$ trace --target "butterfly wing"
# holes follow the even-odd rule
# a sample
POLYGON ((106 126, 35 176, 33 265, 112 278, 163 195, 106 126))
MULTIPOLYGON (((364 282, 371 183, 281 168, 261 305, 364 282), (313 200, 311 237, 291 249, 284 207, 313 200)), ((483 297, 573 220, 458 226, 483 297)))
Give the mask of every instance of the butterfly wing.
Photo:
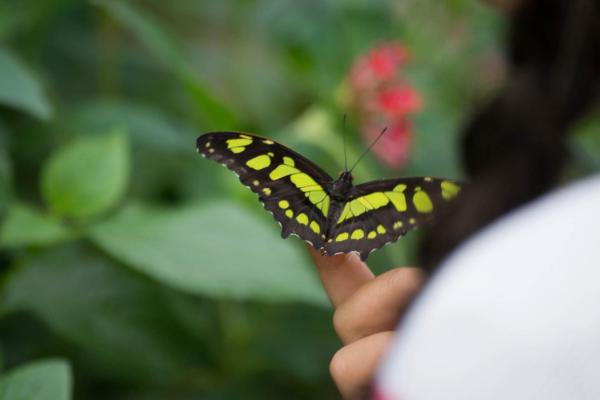
POLYGON ((327 188, 331 185, 332 177, 306 158, 286 147, 269 139, 250 134, 233 132, 211 132, 197 138, 197 149, 200 154, 209 159, 215 160, 235 173, 243 184, 259 196, 259 200, 281 225, 283 237, 295 234, 318 249, 323 247, 326 227, 326 217, 329 209, 330 197, 327 188))
POLYGON ((375 181, 356 186, 355 192, 345 204, 340 217, 335 224, 325 248, 326 254, 347 253, 353 251, 359 252, 363 261, 374 250, 397 240, 409 231, 425 224, 432 219, 441 206, 456 197, 461 189, 456 181, 426 177, 415 177, 375 181))

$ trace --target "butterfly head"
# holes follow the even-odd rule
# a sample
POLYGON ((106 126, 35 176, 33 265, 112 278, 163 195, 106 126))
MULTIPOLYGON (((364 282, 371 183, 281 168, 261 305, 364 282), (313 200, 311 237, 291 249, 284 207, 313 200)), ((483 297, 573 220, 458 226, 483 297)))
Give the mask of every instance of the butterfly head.
POLYGON ((343 181, 347 182, 352 183, 353 179, 354 179, 352 174, 351 171, 345 170, 344 170, 339 173, 338 178, 339 181, 343 181))
POLYGON ((334 192, 338 194, 343 197, 347 195, 351 190, 353 186, 353 177, 350 171, 346 170, 340 172, 338 179, 334 181, 333 186, 334 192))

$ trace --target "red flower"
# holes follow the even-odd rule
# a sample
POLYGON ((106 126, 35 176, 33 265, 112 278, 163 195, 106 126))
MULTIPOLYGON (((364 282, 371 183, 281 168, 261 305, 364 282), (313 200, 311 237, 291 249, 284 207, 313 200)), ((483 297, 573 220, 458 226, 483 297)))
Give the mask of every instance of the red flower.
POLYGON ((391 43, 375 49, 371 52, 369 59, 369 65, 376 76, 383 80, 391 78, 396 71, 397 68, 407 60, 407 53, 404 47, 396 43, 391 43))
POLYGON ((403 46, 394 42, 383 44, 372 50, 367 54, 357 59, 353 65, 350 75, 352 85, 355 90, 364 90, 394 77, 399 67, 407 61, 408 57, 408 53, 403 46))
POLYGON ((400 168, 408 161, 412 134, 412 125, 408 116, 417 112, 423 107, 420 93, 409 84, 403 74, 401 69, 408 60, 408 53, 405 47, 396 42, 390 42, 374 48, 365 55, 360 57, 354 62, 349 75, 349 82, 354 105, 357 110, 365 141, 370 144, 385 126, 389 129, 372 151, 383 162, 392 168, 400 168))
POLYGON ((376 157, 393 169, 399 169, 407 163, 410 153, 410 146, 412 141, 411 122, 406 118, 394 120, 387 124, 381 122, 367 121, 362 128, 362 132, 366 139, 366 143, 370 143, 375 140, 382 130, 382 126, 387 128, 386 132, 372 149, 376 157))
POLYGON ((376 102, 377 107, 384 113, 391 118, 398 117, 402 117, 406 115, 420 110, 422 106, 421 96, 417 91, 410 86, 406 85, 398 85, 387 89, 383 89, 377 93, 376 102))

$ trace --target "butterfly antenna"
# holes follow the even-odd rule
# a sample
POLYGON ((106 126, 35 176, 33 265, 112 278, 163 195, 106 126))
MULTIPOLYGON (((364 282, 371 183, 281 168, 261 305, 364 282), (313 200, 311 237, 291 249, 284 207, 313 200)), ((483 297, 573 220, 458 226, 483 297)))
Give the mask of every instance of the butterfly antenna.
POLYGON ((371 144, 362 154, 354 164, 350 170, 350 172, 355 168, 362 159, 372 148, 386 132, 388 128, 386 127, 385 127, 378 136, 371 144))
POLYGON ((347 171, 348 171, 347 164, 347 160, 346 141, 346 114, 344 114, 343 117, 343 132, 342 130, 343 135, 343 139, 344 159, 344 170, 347 171))

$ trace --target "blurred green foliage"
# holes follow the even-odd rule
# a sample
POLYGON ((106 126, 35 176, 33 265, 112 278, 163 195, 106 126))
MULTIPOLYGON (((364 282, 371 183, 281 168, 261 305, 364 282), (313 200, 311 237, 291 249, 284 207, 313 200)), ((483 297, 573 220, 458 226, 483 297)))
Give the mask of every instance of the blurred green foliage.
POLYGON ((25 366, 20 367, 5 374, 0 379, 0 398, 17 400, 42 399, 69 400, 71 391, 71 376, 69 367, 64 361, 56 360, 48 360, 46 361, 38 361, 25 366))
MULTIPOLYGON (((503 29, 500 19, 479 3, 465 0, 437 1, 234 0, 212 1, 25 0, 0 2, 0 367, 0 398, 29 399, 186 399, 329 399, 337 395, 328 375, 328 361, 339 346, 330 323, 331 311, 300 240, 280 240, 277 226, 232 174, 196 156, 193 139, 208 130, 243 130, 271 136, 309 156, 334 175, 343 161, 341 134, 343 83, 353 59, 382 41, 401 40, 413 56, 405 74, 424 97, 424 111, 416 116, 411 161, 402 174, 459 176, 455 139, 460 124, 472 105, 489 97, 502 81, 502 57, 497 45, 503 29)), ((414 261, 415 234, 371 256, 375 271, 414 261)), ((361 164, 355 173, 361 181, 394 175, 371 158, 361 164)), ((349 159, 355 159, 364 147, 358 134, 354 133, 350 114, 349 159)), ((596 140, 585 134, 578 146, 587 165, 593 165, 600 151, 580 150, 596 140)))

